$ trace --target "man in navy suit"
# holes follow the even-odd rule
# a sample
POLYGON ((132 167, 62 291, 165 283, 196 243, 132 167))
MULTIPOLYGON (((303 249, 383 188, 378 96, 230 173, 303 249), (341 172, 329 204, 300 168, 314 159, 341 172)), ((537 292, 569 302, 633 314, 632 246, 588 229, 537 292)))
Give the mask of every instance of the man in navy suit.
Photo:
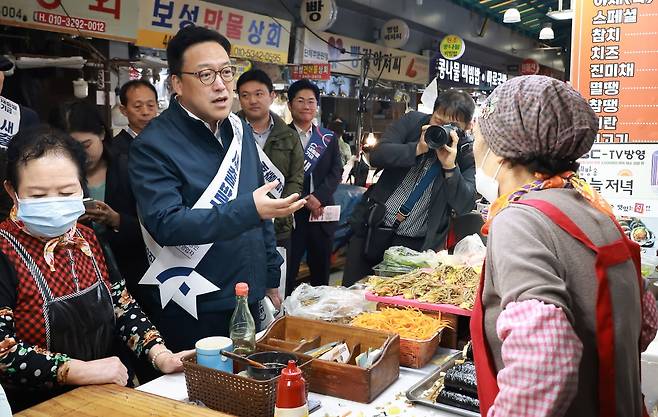
MULTIPOLYGON (((35 126, 39 125, 40 121, 39 117, 35 111, 28 107, 16 103, 20 110, 20 120, 16 132, 35 126)), ((6 147, 13 135, 0 128, 0 182, 5 181, 5 172, 7 161, 6 147)), ((11 71, 14 67, 14 63, 3 55, 0 55, 0 95, 2 95, 5 77, 5 72, 11 71)), ((7 217, 13 205, 12 199, 5 193, 0 193, 0 220, 7 217)), ((0 126, 6 127, 8 124, 0 113, 0 126)))
POLYGON ((319 88, 309 80, 303 79, 292 84, 288 91, 289 108, 294 121, 290 126, 298 133, 305 153, 303 194, 307 202, 304 208, 295 213, 295 228, 292 234, 290 267, 287 275, 286 294, 290 294, 294 288, 301 260, 305 254, 311 274, 311 282, 312 286, 327 285, 329 280, 330 266, 333 238, 337 222, 309 222, 309 218, 321 216, 326 206, 334 205, 333 195, 341 179, 343 166, 341 160, 338 139, 331 131, 313 124, 320 98, 319 88))

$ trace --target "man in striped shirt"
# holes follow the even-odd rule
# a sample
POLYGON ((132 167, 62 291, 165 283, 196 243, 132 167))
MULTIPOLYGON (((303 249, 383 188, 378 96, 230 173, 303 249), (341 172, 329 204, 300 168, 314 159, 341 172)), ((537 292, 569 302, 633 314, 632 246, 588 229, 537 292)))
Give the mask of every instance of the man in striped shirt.
POLYGON ((372 272, 372 267, 382 259, 384 249, 393 246, 404 246, 415 250, 444 249, 452 213, 465 214, 473 210, 475 197, 475 164, 472 151, 472 138, 451 131, 448 144, 437 149, 430 149, 424 137, 428 127, 450 124, 464 131, 470 130, 476 103, 463 91, 450 90, 440 94, 436 101, 432 115, 416 112, 408 113, 386 131, 370 153, 369 160, 373 166, 384 169, 379 181, 367 191, 350 220, 354 233, 349 245, 343 285, 350 285, 372 272), (389 239, 381 246, 377 256, 364 256, 368 231, 368 221, 374 227, 392 229, 389 239), (409 204, 410 197, 416 189, 423 191, 407 212, 400 213, 402 205, 409 204))

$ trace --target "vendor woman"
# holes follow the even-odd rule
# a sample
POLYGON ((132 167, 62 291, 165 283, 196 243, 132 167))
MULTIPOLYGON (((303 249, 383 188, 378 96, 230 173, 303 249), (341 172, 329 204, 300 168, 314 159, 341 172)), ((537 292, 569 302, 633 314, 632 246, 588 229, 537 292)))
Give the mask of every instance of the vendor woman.
POLYGON ((628 239, 615 221, 611 208, 588 184, 577 176, 578 159, 590 150, 597 132, 598 120, 588 103, 565 82, 542 76, 516 77, 496 89, 484 104, 475 131, 474 154, 477 168, 476 181, 478 192, 493 203, 484 231, 488 231, 487 260, 471 324, 481 416, 530 417, 550 416, 589 417, 641 417, 644 409, 640 381, 640 353, 655 336, 657 323, 655 298, 645 288, 639 273, 639 247, 628 239))
POLYGON ((14 204, 9 218, 0 224, 0 376, 15 411, 63 392, 66 386, 113 383, 123 386, 128 382, 128 370, 115 355, 118 337, 138 357, 150 363, 164 373, 182 371, 181 357, 190 352, 174 354, 166 348, 159 334, 126 290, 122 280, 112 285, 100 247, 91 229, 75 223, 84 212, 82 193, 84 181, 85 152, 81 145, 64 133, 45 127, 22 132, 13 139, 8 149, 7 180, 4 185, 14 204))

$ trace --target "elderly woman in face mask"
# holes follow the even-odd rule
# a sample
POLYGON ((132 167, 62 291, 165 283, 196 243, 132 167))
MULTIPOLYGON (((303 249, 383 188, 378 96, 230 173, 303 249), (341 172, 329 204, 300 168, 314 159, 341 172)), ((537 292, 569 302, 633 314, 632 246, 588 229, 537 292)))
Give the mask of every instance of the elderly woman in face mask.
POLYGON ((166 348, 160 335, 125 288, 125 283, 119 279, 111 280, 99 245, 92 230, 75 222, 83 214, 82 191, 84 181, 85 153, 81 145, 64 133, 46 127, 35 130, 21 131, 11 142, 8 149, 7 180, 3 186, 15 203, 9 218, 0 224, 0 378, 15 411, 63 392, 67 386, 114 383, 120 385, 128 384, 128 370, 116 356, 118 346, 123 343, 140 359, 148 362, 164 373, 182 371, 181 357, 191 351, 174 354, 166 348))
POLYGON ((542 75, 513 78, 495 90, 484 105, 475 131, 474 153, 478 169, 476 176, 477 189, 492 205, 484 231, 488 233, 487 259, 471 324, 481 416, 529 417, 544 416, 592 417, 597 416, 642 416, 644 409, 640 385, 639 356, 655 335, 657 323, 655 298, 645 290, 639 271, 639 247, 628 239, 615 221, 611 208, 589 185, 577 176, 577 160, 591 148, 597 131, 597 118, 585 100, 566 83, 542 75))

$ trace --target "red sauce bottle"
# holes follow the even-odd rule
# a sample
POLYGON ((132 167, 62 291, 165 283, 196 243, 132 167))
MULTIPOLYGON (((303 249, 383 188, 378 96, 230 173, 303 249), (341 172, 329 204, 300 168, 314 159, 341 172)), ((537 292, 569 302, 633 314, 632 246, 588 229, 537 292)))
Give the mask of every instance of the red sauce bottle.
POLYGON ((297 366, 295 361, 290 360, 287 367, 283 369, 278 382, 276 403, 274 417, 308 417, 308 407, 306 401, 306 385, 301 371, 297 366))

